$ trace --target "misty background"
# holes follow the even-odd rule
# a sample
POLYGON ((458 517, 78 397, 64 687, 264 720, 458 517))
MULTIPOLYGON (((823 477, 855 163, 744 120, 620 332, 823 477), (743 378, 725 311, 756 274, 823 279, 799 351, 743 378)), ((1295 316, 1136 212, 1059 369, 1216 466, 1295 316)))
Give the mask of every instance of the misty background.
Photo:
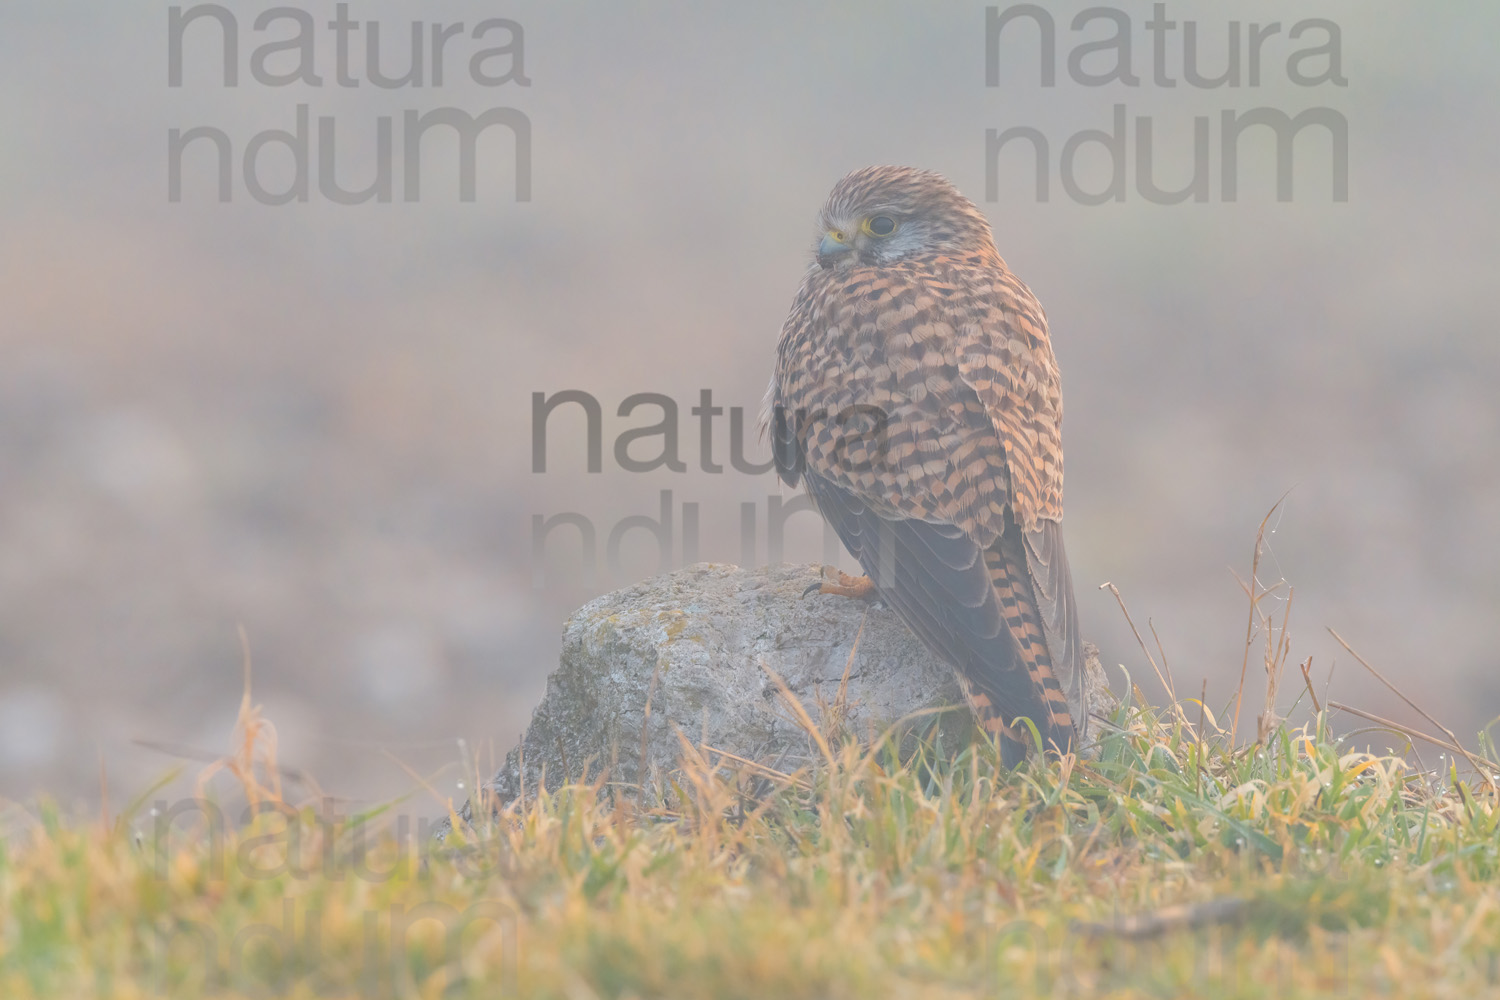
MULTIPOLYGON (((1329 625, 1468 740, 1500 712, 1494 610, 1500 597, 1500 341, 1496 335, 1500 8, 1478 2, 1398 9, 1350 3, 1168 3, 1167 88, 1154 82, 1150 3, 1125 3, 1139 85, 1082 86, 1069 72, 1069 53, 1112 32, 1104 20, 1069 30, 1083 3, 1056 5, 1057 85, 1042 87, 1035 27, 1006 28, 995 87, 986 87, 985 4, 550 4, 453 1, 420 8, 428 26, 508 17, 522 27, 520 80, 482 86, 467 63, 508 34, 451 36, 443 84, 383 89, 365 77, 362 28, 349 61, 359 87, 337 85, 333 3, 312 3, 319 85, 264 86, 251 75, 251 51, 295 33, 289 21, 253 28, 270 5, 229 0, 239 28, 239 86, 224 87, 220 29, 204 18, 185 30, 182 86, 168 87, 168 4, 11 0, 0 22, 0 798, 95 802, 102 760, 118 800, 180 762, 136 740, 224 753, 242 692, 240 625, 252 649, 254 694, 278 729, 281 760, 313 772, 329 792, 367 802, 415 789, 403 763, 458 796, 460 748, 503 756, 540 698, 566 614, 592 596, 656 571, 656 541, 642 529, 624 535, 619 570, 588 574, 573 529, 557 528, 537 560, 532 521, 572 511, 596 527, 599 549, 625 517, 658 516, 661 491, 672 491, 675 563, 683 557, 683 504, 697 504, 700 559, 742 562, 742 504, 755 504, 755 561, 766 561, 773 478, 729 469, 731 406, 747 411, 746 460, 768 458, 754 429, 783 317, 810 257, 816 211, 839 176, 866 163, 903 163, 939 170, 982 205, 1004 258, 1045 304, 1065 381, 1066 540, 1086 635, 1156 698, 1160 690, 1104 582, 1159 632, 1180 695, 1229 701, 1244 658, 1247 577, 1257 525, 1275 502, 1260 579, 1294 585, 1291 652, 1336 699, 1417 723, 1325 633, 1329 625), (314 136, 309 201, 268 207, 247 189, 240 158, 257 132, 294 129, 299 105, 336 123, 337 177, 350 190, 376 178, 378 119, 394 120, 394 198, 346 206, 321 196, 314 136), (434 129, 419 200, 403 200, 402 116, 442 108, 516 108, 531 124, 531 198, 516 200, 516 144, 501 126, 479 140, 476 200, 459 201, 456 142, 434 129), (1333 201, 1329 134, 1310 127, 1296 141, 1293 200, 1278 202, 1271 133, 1254 129, 1241 140, 1238 201, 1221 195, 1221 111, 1333 109, 1348 122, 1348 202, 1333 201), (1079 205, 1061 186, 1058 157, 1070 135, 1111 126, 1117 103, 1129 119, 1124 201, 1079 205), (613 453, 619 433, 661 420, 652 405, 620 418, 620 401, 646 391, 677 401, 683 472, 622 470, 613 453), (1202 73, 1224 73, 1230 21, 1271 23, 1258 84, 1201 89, 1182 80, 1184 23, 1193 21, 1202 73), (1138 194, 1135 120, 1152 118, 1155 182, 1176 189, 1192 177, 1193 118, 1209 118, 1208 202, 1161 206, 1138 194), (532 393, 589 392, 603 407, 603 471, 589 474, 581 411, 564 405, 550 421, 546 473, 533 472, 532 393), (232 200, 220 204, 211 143, 184 153, 181 201, 168 199, 169 130, 219 128, 233 144, 232 200), (1336 24, 1344 86, 1289 80, 1287 57, 1327 36, 1287 31, 1308 17, 1336 24), (1006 146, 987 201, 986 131, 1033 127, 1050 143, 1050 198, 1039 202, 1026 143, 1006 146), (713 474, 701 469, 700 390, 714 393, 713 474)), ((348 17, 378 24, 388 77, 410 68, 411 5, 351 2, 348 17)), ((786 522, 784 558, 821 561, 820 524, 803 513, 786 522)), ((1111 165, 1098 144, 1077 153, 1078 184, 1102 191, 1111 165)), ((265 149, 260 180, 273 192, 295 180, 286 149, 265 149)), ((1244 728, 1264 690, 1252 652, 1244 728)), ((283 51, 265 69, 292 72, 298 55, 283 51)), ((1115 57, 1097 52, 1080 65, 1101 74, 1115 57)), ((660 452, 657 437, 630 447, 637 460, 660 452)), ((1281 707, 1302 689, 1293 667, 1281 707)))

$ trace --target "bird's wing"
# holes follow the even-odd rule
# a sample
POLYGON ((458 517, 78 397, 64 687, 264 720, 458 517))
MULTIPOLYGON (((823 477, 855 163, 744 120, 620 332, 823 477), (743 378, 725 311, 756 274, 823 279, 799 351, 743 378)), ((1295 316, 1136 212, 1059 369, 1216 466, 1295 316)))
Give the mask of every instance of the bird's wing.
POLYGON ((1062 539, 1063 455, 1061 441, 1062 402, 1059 371, 1051 350, 1044 311, 1028 288, 1006 269, 984 271, 974 295, 967 300, 969 318, 958 330, 958 367, 961 379, 977 393, 1004 448, 1010 480, 1010 507, 1024 534, 1025 564, 1050 654, 1052 670, 1075 709, 1075 721, 1081 738, 1087 719, 1082 704, 1082 652, 1072 580, 1062 539))
POLYGON ((977 393, 1004 447, 1011 476, 1011 505, 1020 524, 1028 531, 1037 531, 1041 520, 1062 519, 1063 457, 1061 441, 1062 403, 1059 371, 1050 347, 1045 314, 1030 290, 1006 269, 987 269, 971 277, 972 286, 960 304, 963 311, 956 326, 956 356, 960 378, 977 393))
MULTIPOLYGON (((1000 422, 985 397, 1007 377, 1026 385, 1028 376, 1006 370, 1017 349, 995 346, 1020 337, 1005 327, 1009 310, 988 286, 950 270, 899 267, 855 270, 798 299, 780 344, 773 435, 779 473, 790 484, 802 477, 819 508, 895 609, 930 647, 959 668, 983 717, 1002 727, 1023 714, 1035 721, 1047 741, 1065 750, 1073 741, 1074 725, 1053 663, 1051 629, 1076 637, 1071 592, 1060 537, 1038 523, 1037 510, 1061 512, 1060 448, 1055 493, 1047 505, 1031 498, 1048 496, 1049 470, 1022 470, 1045 436, 1023 430, 1045 421, 1045 415, 1010 413, 1000 422), (1034 552, 1027 547, 1019 520, 1029 516, 1038 535, 1034 552), (1031 564, 1038 559, 1044 593, 1037 593, 1031 564), (971 381, 964 372, 985 372, 994 374, 971 381)), ((1029 348, 1030 357, 1050 359, 1041 325, 1040 348, 1029 348)))
POLYGON ((913 518, 885 516, 848 489, 808 470, 803 479, 817 506, 876 585, 883 597, 930 650, 955 666, 982 724, 1002 740, 1009 765, 1021 757, 1026 740, 1010 726, 1020 715, 1034 720, 1048 748, 1066 751, 1073 741, 1073 725, 1064 692, 1050 673, 1044 634, 1030 597, 1019 533, 1015 526, 986 550, 955 525, 913 518))
POLYGON ((1067 700, 1079 739, 1086 738, 1088 715, 1083 696, 1084 656, 1078 621, 1075 595, 1059 521, 1043 519, 1037 531, 1023 531, 1025 561, 1039 618, 1050 656, 1052 672, 1067 700))

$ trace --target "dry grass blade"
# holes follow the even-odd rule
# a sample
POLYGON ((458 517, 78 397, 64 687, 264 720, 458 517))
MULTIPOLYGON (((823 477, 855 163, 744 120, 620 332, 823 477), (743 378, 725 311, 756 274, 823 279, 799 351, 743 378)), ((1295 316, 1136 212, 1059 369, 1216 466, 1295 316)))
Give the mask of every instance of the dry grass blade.
POLYGON ((814 695, 822 722, 821 730, 827 734, 836 738, 845 733, 845 723, 848 717, 848 685, 858 653, 868 615, 867 607, 862 616, 841 677, 836 695, 832 703, 826 701, 819 690, 815 688, 814 695))
POLYGON ((1322 706, 1317 696, 1310 678, 1310 668, 1313 657, 1309 656, 1300 665, 1300 669, 1302 674, 1315 711, 1321 713, 1322 706))
MULTIPOLYGON (((382 755, 402 770, 415 782, 428 792, 434 801, 448 812, 450 820, 456 828, 461 822, 454 809, 453 798, 442 794, 429 780, 389 750, 383 750, 382 755)), ((475 799, 480 797, 480 789, 476 788, 475 799)), ((475 816, 479 815, 476 810, 475 816)))
MULTIPOLYGON (((1151 632, 1161 657, 1163 670, 1167 679, 1168 683, 1174 683, 1174 679, 1170 667, 1169 661, 1162 642, 1154 626, 1154 621, 1148 617, 1148 628, 1151 632)), ((1169 687, 1169 694, 1171 692, 1175 703, 1175 695, 1169 687)))
POLYGON ((236 722, 238 744, 232 754, 217 758, 201 771, 197 780, 197 792, 200 798, 205 797, 208 781, 221 770, 228 770, 240 784, 251 806, 255 807, 264 802, 279 803, 283 801, 280 770, 277 764, 277 737, 274 725, 264 718, 261 707, 253 704, 251 694, 252 660, 247 634, 242 624, 238 629, 243 661, 243 679, 242 698, 236 722), (263 783, 257 773, 257 762, 261 765, 258 772, 268 778, 269 786, 263 783))
POLYGON ((1119 591, 1112 582, 1106 581, 1099 589, 1107 589, 1114 595, 1140 647, 1171 700, 1172 708, 1184 725, 1188 723, 1175 694, 1175 689, 1169 674, 1165 675, 1147 648, 1140 633, 1134 623, 1119 591))
POLYGON ((720 821, 731 812, 736 804, 734 791, 719 777, 717 765, 711 763, 674 723, 673 731, 679 742, 681 752, 677 774, 681 775, 696 794, 684 800, 684 805, 693 809, 695 814, 694 824, 696 829, 695 848, 705 856, 712 856, 724 846, 725 838, 733 835, 720 821))
POLYGON ((1259 564, 1264 542, 1265 531, 1270 519, 1288 495, 1284 493, 1265 515, 1257 530, 1252 563, 1250 585, 1242 584, 1250 595, 1250 604, 1247 614, 1247 626, 1242 669, 1236 693, 1234 715, 1231 728, 1230 740, 1232 745, 1236 743, 1243 697, 1244 684, 1247 676, 1249 652, 1253 641, 1260 599, 1271 591, 1264 590, 1258 595, 1254 592, 1259 580, 1259 564))
POLYGON ((1207 678, 1202 679, 1202 685, 1199 702, 1199 719, 1196 742, 1197 746, 1195 758, 1195 792, 1201 795, 1202 787, 1203 763, 1203 740, 1205 716, 1206 712, 1207 678))
POLYGON ((794 714, 799 724, 814 741, 827 764, 832 767, 836 761, 827 741, 805 708, 786 682, 777 672, 762 661, 760 665, 776 686, 783 700, 794 714))
POLYGON ((1137 940, 1157 937, 1178 929, 1224 923, 1240 919, 1245 914, 1250 901, 1237 897, 1226 897, 1202 903, 1171 906, 1147 913, 1122 917, 1109 922, 1097 923, 1080 922, 1074 926, 1077 931, 1088 937, 1114 937, 1137 940))
MULTIPOLYGON (((1265 647, 1263 662, 1267 685, 1263 710, 1257 717, 1257 743, 1265 743, 1269 732, 1281 721, 1275 713, 1275 701, 1290 652, 1289 617, 1295 589, 1288 588, 1282 623, 1278 630, 1274 620, 1274 613, 1267 614, 1259 609, 1260 602, 1280 589, 1281 582, 1269 587, 1260 586, 1257 576, 1252 575, 1252 583, 1235 577, 1250 601, 1252 612, 1260 618, 1258 623, 1265 636, 1265 647)), ((1243 695, 1244 670, 1237 692, 1236 710, 1243 695)))
POLYGON ((1374 723, 1379 727, 1392 730, 1412 739, 1418 739, 1449 752, 1466 757, 1483 775, 1484 769, 1479 767, 1480 763, 1496 772, 1500 772, 1500 765, 1481 756, 1470 754, 1459 745, 1363 710, 1330 699, 1327 706, 1331 709, 1347 713, 1374 723))
POLYGON ((811 791, 813 786, 802 776, 800 771, 788 773, 722 749, 704 743, 699 749, 705 753, 715 754, 725 759, 733 761, 767 778, 795 787, 803 791, 811 791))
MULTIPOLYGON (((172 742, 137 738, 130 740, 131 744, 173 758, 223 766, 224 756, 213 751, 172 742)), ((311 774, 299 767, 278 762, 275 771, 282 781, 304 787, 315 799, 327 798, 311 774)))
POLYGON ((847 690, 848 683, 861 641, 868 616, 868 608, 866 608, 862 615, 840 682, 836 703, 837 708, 842 711, 846 704, 847 690))
POLYGON ((1263 745, 1267 743, 1280 720, 1275 712, 1276 698, 1290 649, 1289 618, 1294 592, 1294 588, 1288 588, 1279 638, 1272 627, 1273 622, 1269 618, 1263 623, 1266 630, 1266 644, 1265 665, 1267 685, 1264 707, 1257 721, 1257 742, 1263 745))
POLYGON ((1491 788, 1500 788, 1492 772, 1480 766, 1480 760, 1462 746, 1455 733, 1432 716, 1414 702, 1370 664, 1357 652, 1334 629, 1328 628, 1330 633, 1365 669, 1388 689, 1431 724, 1439 729, 1450 740, 1450 750, 1463 756, 1491 788))

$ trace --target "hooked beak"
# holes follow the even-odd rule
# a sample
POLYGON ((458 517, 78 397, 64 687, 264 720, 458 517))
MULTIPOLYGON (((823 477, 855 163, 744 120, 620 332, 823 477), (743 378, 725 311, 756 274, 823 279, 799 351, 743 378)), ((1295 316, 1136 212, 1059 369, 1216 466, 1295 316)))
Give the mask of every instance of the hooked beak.
POLYGON ((838 230, 830 230, 821 239, 817 252, 817 259, 820 266, 825 269, 833 267, 837 257, 852 250, 852 246, 848 241, 848 237, 838 230))

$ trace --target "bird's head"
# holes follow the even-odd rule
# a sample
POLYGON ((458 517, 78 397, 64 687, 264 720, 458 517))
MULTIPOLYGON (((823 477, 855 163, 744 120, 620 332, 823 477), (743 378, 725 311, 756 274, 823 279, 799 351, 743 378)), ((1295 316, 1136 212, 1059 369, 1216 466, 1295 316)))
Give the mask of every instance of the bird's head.
POLYGON ((925 254, 980 254, 999 262, 987 220, 977 207, 940 174, 908 167, 872 166, 849 173, 834 186, 821 213, 815 253, 819 265, 826 269, 856 266, 878 266, 925 254))

